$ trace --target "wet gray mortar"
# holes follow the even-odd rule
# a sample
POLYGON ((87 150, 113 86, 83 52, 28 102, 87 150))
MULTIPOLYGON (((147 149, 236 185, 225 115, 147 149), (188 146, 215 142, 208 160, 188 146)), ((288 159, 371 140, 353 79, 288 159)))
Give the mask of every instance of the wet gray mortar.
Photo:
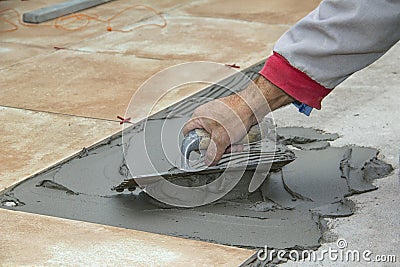
MULTIPOLYGON (((139 191, 119 193, 113 192, 109 189, 129 177, 122 151, 121 132, 89 148, 85 148, 78 154, 2 192, 0 200, 4 208, 109 225, 242 247, 253 248, 267 247, 288 249, 293 248, 302 249, 317 248, 322 240, 323 233, 327 230, 323 217, 350 216, 353 212, 353 204, 345 197, 377 189, 370 183, 374 179, 383 177, 392 171, 391 166, 377 159, 378 151, 373 148, 355 147, 330 147, 328 142, 339 137, 335 134, 328 134, 312 129, 291 127, 278 129, 278 141, 293 148, 298 159, 277 172, 271 173, 259 190, 251 194, 246 191, 252 173, 247 172, 236 187, 224 198, 214 203, 204 206, 190 209, 172 208, 162 208, 145 194, 139 191)), ((231 93, 220 86, 211 86, 201 92, 154 115, 152 121, 162 123, 172 111, 188 117, 196 106, 200 105, 205 96, 215 98, 227 95, 231 93)), ((246 83, 234 77, 227 79, 224 84, 239 91, 246 83)), ((262 64, 258 64, 244 72, 253 80, 262 64)), ((129 130, 133 136, 144 129, 140 122, 129 130)), ((260 265, 254 258, 245 264, 249 265, 260 265)))

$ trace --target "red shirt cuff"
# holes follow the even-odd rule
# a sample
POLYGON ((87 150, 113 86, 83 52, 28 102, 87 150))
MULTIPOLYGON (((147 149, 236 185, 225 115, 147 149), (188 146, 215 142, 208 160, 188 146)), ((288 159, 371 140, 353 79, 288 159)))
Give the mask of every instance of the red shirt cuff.
POLYGON ((321 102, 324 97, 329 94, 332 90, 324 87, 317 82, 311 79, 308 75, 292 66, 284 57, 273 51, 273 55, 269 57, 260 73, 262 75, 272 83, 284 91, 289 95, 298 101, 317 109, 321 109, 321 102))

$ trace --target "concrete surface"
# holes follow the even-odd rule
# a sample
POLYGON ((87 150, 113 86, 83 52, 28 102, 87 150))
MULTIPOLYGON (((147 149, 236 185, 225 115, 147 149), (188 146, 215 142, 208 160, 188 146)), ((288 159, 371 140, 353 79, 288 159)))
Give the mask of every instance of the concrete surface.
MULTIPOLYGON (((139 33, 153 41, 141 50, 138 46, 124 47, 112 39, 129 40, 120 34, 106 32, 104 25, 95 23, 83 30, 68 32, 48 27, 21 27, 18 31, 0 34, 0 80, 2 93, 0 94, 1 118, 0 140, 3 149, 0 158, 0 184, 3 189, 32 174, 118 130, 116 115, 120 115, 129 90, 134 90, 145 79, 158 69, 172 64, 171 60, 184 61, 209 58, 246 67, 270 53, 271 45, 281 32, 314 7, 318 1, 267 1, 248 1, 244 7, 238 0, 226 6, 220 1, 145 1, 174 22, 170 25, 176 39, 168 40, 167 29, 145 28, 129 34, 133 40, 141 41, 139 33), (164 30, 165 49, 155 45, 164 30), (103 40, 108 50, 116 49, 116 54, 107 52, 101 44, 91 40, 103 40), (223 30, 214 35, 211 29, 221 24, 223 30), (119 78, 103 87, 98 87, 112 77, 119 78), (89 51, 75 51, 90 45, 94 48, 89 51), (74 51, 56 51, 54 46, 70 49, 74 51), (210 31, 202 32, 201 19, 210 31), (194 37, 197 45, 186 45, 194 37), (272 33, 272 37, 259 34, 260 29, 266 34, 272 33), (133 66, 135 62, 143 63, 145 67, 133 66), (234 38, 233 34, 239 34, 242 39, 234 38), (64 69, 70 80, 63 77, 64 69), (65 88, 58 80, 68 83, 65 88), (127 89, 126 81, 133 81, 127 89), (247 41, 258 47, 247 46, 247 41), (173 47, 176 53, 167 53, 173 47), (149 56, 157 59, 140 59, 149 56), (53 69, 58 75, 52 77, 53 69), (84 86, 85 79, 91 80, 84 86), (111 44, 120 45, 115 48, 111 44)), ((0 209, 0 265, 12 266, 71 265, 126 265, 147 266, 152 264, 165 266, 212 265, 236 266, 245 260, 253 251, 127 230, 0 209), (163 245, 159 249, 159 240, 163 245)), ((400 122, 398 117, 400 49, 398 44, 389 54, 366 70, 352 77, 333 92, 323 103, 323 111, 316 112, 309 118, 299 114, 291 107, 275 113, 279 125, 312 126, 343 135, 335 144, 342 145, 351 143, 378 147, 387 161, 398 167, 400 122)), ((347 240, 350 248, 369 249, 378 254, 396 254, 399 258, 399 183, 397 174, 378 181, 379 190, 351 198, 357 203, 357 213, 349 218, 336 219, 330 222, 333 232, 347 240)), ((145 10, 133 10, 115 21, 116 27, 132 27, 138 23, 158 20, 145 10)), ((1 1, 1 8, 16 8, 21 13, 62 1, 56 0, 35 1, 1 1)), ((89 10, 88 14, 98 14, 107 18, 122 9, 142 2, 115 1, 89 10)), ((324 261, 320 266, 338 266, 338 262, 324 261)), ((327 242, 321 249, 335 245, 327 242)), ((172 95, 171 100, 182 97, 182 95, 172 95)), ((10 13, 8 17, 15 21, 15 16, 10 13)), ((289 263, 291 267, 298 263, 289 263)))

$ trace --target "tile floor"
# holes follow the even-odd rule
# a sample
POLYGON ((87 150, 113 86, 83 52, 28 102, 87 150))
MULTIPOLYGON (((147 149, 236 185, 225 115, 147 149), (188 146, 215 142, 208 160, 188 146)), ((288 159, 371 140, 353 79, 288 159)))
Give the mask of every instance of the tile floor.
MULTIPOLYGON (((146 27, 127 33, 107 32, 104 24, 94 22, 84 29, 76 31, 66 31, 52 27, 32 27, 20 26, 15 32, 1 32, 0 37, 0 140, 2 151, 0 158, 0 191, 118 131, 120 127, 115 115, 123 115, 131 96, 141 83, 158 71, 181 62, 200 60, 216 61, 222 63, 235 63, 243 67, 247 67, 265 58, 271 51, 273 44, 288 27, 316 6, 318 1, 274 1, 253 0, 243 5, 241 1, 225 3, 217 0, 203 1, 155 1, 114 1, 83 12, 88 14, 108 18, 117 12, 136 4, 145 4, 153 7, 164 16, 168 23, 166 28, 146 27)), ((203 265, 234 266, 245 260, 253 251, 123 229, 11 211, 0 209, 0 265, 108 265, 124 265, 147 266, 151 264, 173 266, 203 265)), ((112 27, 128 29, 148 23, 160 23, 160 19, 147 10, 135 9, 127 12, 113 21, 112 27)), ((0 1, 0 9, 14 8, 21 13, 42 7, 63 0, 19 1, 0 1)), ((0 15, 17 23, 17 18, 13 13, 7 12, 0 15)), ((11 26, 1 23, 0 32, 11 26)), ((169 99, 168 104, 174 101, 174 95, 169 99)), ((187 95, 193 90, 182 90, 187 95)), ((180 93, 175 99, 183 97, 180 93)))

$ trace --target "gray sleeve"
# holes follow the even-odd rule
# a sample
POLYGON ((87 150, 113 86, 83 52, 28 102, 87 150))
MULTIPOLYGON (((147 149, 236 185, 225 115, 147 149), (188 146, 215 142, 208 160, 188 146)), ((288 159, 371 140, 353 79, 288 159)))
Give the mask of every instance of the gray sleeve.
POLYGON ((281 37, 275 45, 274 50, 288 60, 290 64, 323 86, 330 89, 335 87, 355 72, 364 68, 378 59, 400 39, 400 0, 325 0, 314 10, 301 20, 281 37))

